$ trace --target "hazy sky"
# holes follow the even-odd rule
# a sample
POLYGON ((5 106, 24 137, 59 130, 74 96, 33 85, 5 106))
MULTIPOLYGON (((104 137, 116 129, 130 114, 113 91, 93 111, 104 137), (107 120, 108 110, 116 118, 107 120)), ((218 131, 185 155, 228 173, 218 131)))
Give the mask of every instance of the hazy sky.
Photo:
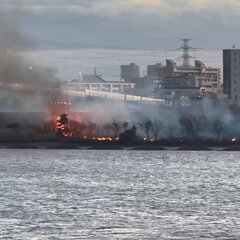
POLYGON ((235 45, 240 47, 240 33, 239 29, 240 15, 240 0, 0 0, 0 4, 1 12, 11 12, 16 6, 25 13, 21 17, 22 24, 21 28, 33 39, 37 41, 35 47, 43 49, 67 49, 90 48, 153 49, 173 49, 179 45, 179 39, 187 37, 194 40, 193 45, 197 47, 210 48, 223 48, 235 45), (24 2, 20 7, 19 2, 24 2))

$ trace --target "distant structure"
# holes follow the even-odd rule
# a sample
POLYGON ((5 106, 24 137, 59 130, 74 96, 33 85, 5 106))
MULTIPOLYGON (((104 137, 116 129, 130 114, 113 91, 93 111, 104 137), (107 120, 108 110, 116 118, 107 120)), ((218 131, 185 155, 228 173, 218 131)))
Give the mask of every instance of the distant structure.
MULTIPOLYGON (((183 63, 179 65, 172 59, 166 59, 166 63, 156 63, 151 65, 147 65, 147 74, 144 76, 140 76, 140 66, 134 63, 131 63, 127 65, 121 65, 121 79, 118 81, 105 81, 95 70, 93 75, 85 75, 79 72, 79 78, 65 83, 68 91, 76 91, 81 92, 84 94, 96 94, 93 96, 97 96, 100 94, 113 97, 123 97, 116 94, 122 94, 126 100, 126 94, 132 95, 136 99, 144 99, 148 98, 155 99, 160 99, 163 101, 181 105, 182 100, 186 103, 192 99, 196 99, 197 101, 204 96, 209 96, 214 98, 218 97, 222 94, 221 81, 221 69, 207 66, 201 61, 195 59, 194 63, 190 62, 190 58, 194 58, 189 54, 190 50, 196 49, 189 45, 190 39, 182 39, 183 43, 182 47, 178 49, 184 50, 181 58, 183 59, 183 63)), ((233 49, 231 50, 225 50, 224 56, 225 71, 224 90, 230 98, 240 99, 240 50, 233 49), (237 81, 233 79, 233 73, 232 64, 236 62, 239 64, 238 68, 238 73, 239 85, 239 96, 232 94, 236 91, 231 86, 237 81), (237 51, 238 57, 237 61, 234 57, 237 51), (233 53, 230 51, 236 51, 233 53)))
POLYGON ((121 65, 121 79, 123 82, 136 84, 133 91, 136 95, 149 96, 149 95, 164 98, 170 96, 174 96, 175 98, 201 96, 208 96, 217 97, 221 89, 221 69, 207 66, 201 61, 195 59, 194 64, 191 64, 190 59, 193 58, 190 53, 191 50, 196 50, 189 43, 191 39, 182 39, 183 45, 177 50, 181 49, 184 53, 179 57, 183 59, 182 65, 179 65, 172 59, 166 59, 166 64, 158 63, 150 65, 147 65, 147 72, 146 76, 140 77, 140 67, 134 63, 130 63, 129 65, 121 65))
MULTIPOLYGON (((219 68, 215 68, 207 66, 199 60, 195 60, 193 67, 189 64, 187 67, 182 65, 178 66, 176 62, 171 59, 167 59, 165 65, 158 63, 154 65, 149 65, 147 68, 147 75, 145 78, 147 83, 153 87, 154 92, 160 94, 162 98, 169 95, 173 95, 177 97, 186 96, 202 95, 217 96, 220 89, 221 71, 219 68)), ((138 87, 137 81, 135 86, 138 87)))
POLYGON ((184 78, 188 85, 194 87, 198 87, 203 93, 216 94, 217 94, 220 85, 221 71, 219 68, 216 68, 208 67, 202 62, 198 60, 195 60, 195 65, 190 67, 178 66, 175 62, 171 60, 167 60, 166 63, 166 73, 165 77, 167 77, 184 78))
POLYGON ((191 39, 182 39, 183 43, 182 47, 178 48, 183 50, 183 54, 180 58, 184 59, 183 60, 182 68, 183 67, 191 67, 190 64, 190 58, 194 58, 190 55, 189 50, 195 50, 196 48, 191 47, 189 44, 189 43, 191 39))
POLYGON ((148 78, 152 79, 153 81, 158 80, 164 76, 164 68, 162 63, 157 63, 153 65, 147 65, 147 74, 148 78))
POLYGON ((236 49, 235 48, 231 49, 224 49, 223 52, 223 93, 227 95, 232 101, 235 104, 240 105, 240 49, 236 49))
POLYGON ((65 82, 65 83, 68 88, 77 90, 82 91, 88 90, 91 91, 99 91, 115 93, 124 93, 131 92, 131 89, 134 88, 135 84, 134 83, 119 81, 105 81, 101 76, 96 74, 96 72, 94 72, 94 74, 87 75, 83 74, 81 80, 79 79, 74 79, 70 81, 65 82))
MULTIPOLYGON (((190 54, 190 50, 197 49, 189 46, 190 39, 182 39, 183 43, 182 47, 178 49, 184 50, 181 57, 183 61, 182 65, 178 65, 175 61, 171 59, 167 59, 165 65, 161 63, 157 63, 152 65, 147 65, 147 74, 144 78, 144 87, 148 86, 148 89, 154 89, 155 94, 159 93, 163 98, 167 95, 184 96, 200 95, 204 95, 217 96, 220 90, 221 70, 218 68, 214 68, 206 65, 199 60, 195 60, 194 65, 190 65, 190 59, 193 58, 190 54)), ((136 88, 140 86, 136 81, 136 88)))
POLYGON ((140 77, 140 67, 134 63, 130 63, 129 65, 121 65, 121 80, 128 83, 133 83, 134 81, 134 79, 136 79, 140 77))

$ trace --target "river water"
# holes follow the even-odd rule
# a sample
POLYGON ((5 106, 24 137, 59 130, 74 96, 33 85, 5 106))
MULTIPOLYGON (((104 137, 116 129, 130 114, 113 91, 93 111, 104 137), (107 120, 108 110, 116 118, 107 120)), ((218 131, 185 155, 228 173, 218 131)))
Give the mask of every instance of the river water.
POLYGON ((225 239, 229 240, 240 239, 240 169, 239 152, 166 152, 124 151, 44 150, 6 150, 0 149, 0 239, 34 240, 57 239, 97 239, 150 239, 192 239, 225 239))

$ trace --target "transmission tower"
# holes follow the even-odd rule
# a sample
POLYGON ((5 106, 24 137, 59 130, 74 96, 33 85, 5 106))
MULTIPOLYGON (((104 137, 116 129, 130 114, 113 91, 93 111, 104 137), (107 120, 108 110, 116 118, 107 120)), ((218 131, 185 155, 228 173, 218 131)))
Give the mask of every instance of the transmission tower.
POLYGON ((180 58, 184 59, 183 60, 183 65, 181 66, 185 67, 189 67, 191 66, 190 63, 190 58, 194 58, 190 55, 189 50, 194 50, 197 48, 192 48, 189 44, 189 43, 191 39, 181 39, 183 42, 183 46, 179 48, 179 49, 183 50, 183 54, 180 58))

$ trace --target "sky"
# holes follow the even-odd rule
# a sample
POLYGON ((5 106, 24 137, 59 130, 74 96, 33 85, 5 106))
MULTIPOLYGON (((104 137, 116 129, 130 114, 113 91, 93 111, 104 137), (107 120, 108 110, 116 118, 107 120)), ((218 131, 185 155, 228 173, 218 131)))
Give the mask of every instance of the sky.
POLYGON ((240 33, 239 29, 240 15, 240 0, 0 0, 0 13, 7 13, 15 18, 16 8, 23 13, 17 22, 19 27, 34 44, 30 44, 31 48, 44 49, 71 49, 94 48, 137 49, 173 49, 180 45, 179 39, 184 38, 191 38, 195 47, 211 49, 215 49, 228 48, 234 45, 240 47, 240 33))

